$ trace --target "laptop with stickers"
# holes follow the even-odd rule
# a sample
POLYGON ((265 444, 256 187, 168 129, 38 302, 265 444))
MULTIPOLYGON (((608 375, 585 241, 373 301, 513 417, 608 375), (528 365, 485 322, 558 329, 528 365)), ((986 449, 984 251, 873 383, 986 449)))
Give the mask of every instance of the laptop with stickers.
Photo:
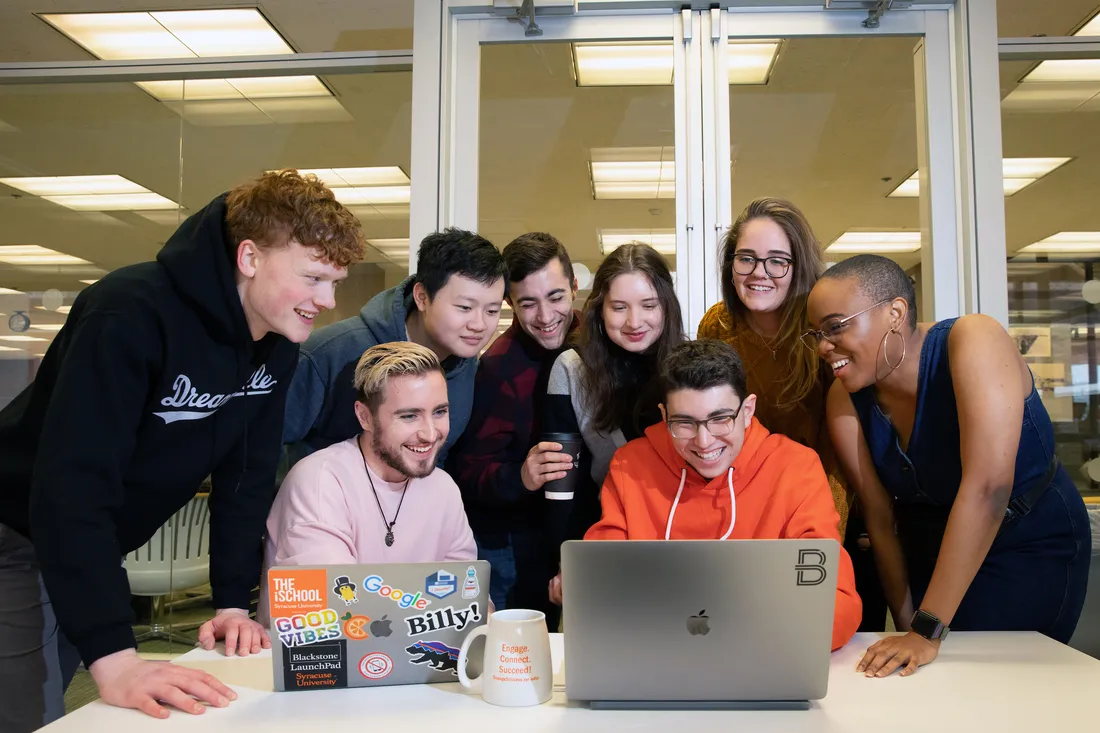
POLYGON ((458 651, 467 634, 488 620, 489 564, 484 561, 459 562, 276 567, 268 571, 274 685, 277 691, 449 682, 457 681, 458 651))
POLYGON ((567 697, 592 703, 593 707, 630 708, 804 709, 827 693, 839 547, 832 539, 801 540, 681 541, 569 541, 562 546, 563 614, 567 697))

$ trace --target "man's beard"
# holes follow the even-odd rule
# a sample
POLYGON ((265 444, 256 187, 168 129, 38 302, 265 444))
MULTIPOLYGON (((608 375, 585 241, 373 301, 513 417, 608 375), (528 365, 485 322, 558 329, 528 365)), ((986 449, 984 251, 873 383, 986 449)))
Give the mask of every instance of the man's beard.
POLYGON ((383 445, 377 432, 372 432, 371 445, 372 452, 386 465, 409 478, 424 478, 431 474, 436 468, 435 458, 438 454, 438 450, 434 450, 427 454, 432 460, 426 462, 426 467, 421 470, 414 469, 399 453, 402 447, 398 446, 398 453, 393 452, 383 445))

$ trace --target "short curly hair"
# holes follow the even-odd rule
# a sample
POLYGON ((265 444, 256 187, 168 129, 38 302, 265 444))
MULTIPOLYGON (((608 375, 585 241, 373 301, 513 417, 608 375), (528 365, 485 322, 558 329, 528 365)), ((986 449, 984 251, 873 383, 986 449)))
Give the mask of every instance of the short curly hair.
POLYGON ((292 168, 264 173, 257 178, 230 191, 226 199, 227 211, 226 220, 233 257, 241 241, 252 240, 261 248, 284 247, 292 240, 319 252, 317 259, 345 268, 363 258, 364 241, 359 220, 335 198, 334 193, 313 174, 302 175, 292 168))

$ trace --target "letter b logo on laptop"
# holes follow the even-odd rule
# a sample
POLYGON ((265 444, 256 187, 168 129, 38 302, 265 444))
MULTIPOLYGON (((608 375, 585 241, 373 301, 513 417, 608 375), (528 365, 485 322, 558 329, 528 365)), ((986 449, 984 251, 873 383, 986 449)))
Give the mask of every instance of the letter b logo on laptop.
POLYGON ((813 586, 818 585, 825 581, 827 574, 824 566, 826 559, 824 552, 814 549, 799 549, 797 569, 797 586, 813 586))

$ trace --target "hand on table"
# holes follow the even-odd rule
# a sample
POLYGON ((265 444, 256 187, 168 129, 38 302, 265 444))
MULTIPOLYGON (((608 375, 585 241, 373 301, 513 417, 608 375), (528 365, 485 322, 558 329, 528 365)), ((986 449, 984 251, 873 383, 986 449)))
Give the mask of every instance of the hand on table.
POLYGON ((101 658, 93 663, 89 670, 105 703, 120 707, 137 709, 155 718, 167 718, 170 712, 163 702, 189 714, 202 714, 206 703, 222 708, 237 698, 237 694, 209 673, 160 661, 142 660, 133 649, 126 649, 101 658))
POLYGON ((548 586, 549 600, 553 603, 560 606, 562 605, 562 577, 560 571, 555 577, 551 579, 548 586))
POLYGON ((214 618, 203 624, 199 629, 198 642, 205 650, 213 650, 216 640, 225 639, 225 656, 257 654, 263 649, 270 648, 271 644, 267 630, 259 623, 249 618, 247 611, 243 609, 219 609, 214 618))
POLYGON ((538 491, 546 482, 565 478, 568 470, 573 467, 572 459, 569 454, 559 452, 562 446, 558 443, 552 442, 540 442, 531 448, 521 468, 521 480, 525 488, 529 491, 538 491))
POLYGON ((922 666, 931 662, 938 656, 939 642, 926 639, 911 632, 901 636, 887 637, 870 646, 857 666, 857 672, 864 672, 867 677, 886 677, 900 667, 900 676, 909 676, 922 666))

